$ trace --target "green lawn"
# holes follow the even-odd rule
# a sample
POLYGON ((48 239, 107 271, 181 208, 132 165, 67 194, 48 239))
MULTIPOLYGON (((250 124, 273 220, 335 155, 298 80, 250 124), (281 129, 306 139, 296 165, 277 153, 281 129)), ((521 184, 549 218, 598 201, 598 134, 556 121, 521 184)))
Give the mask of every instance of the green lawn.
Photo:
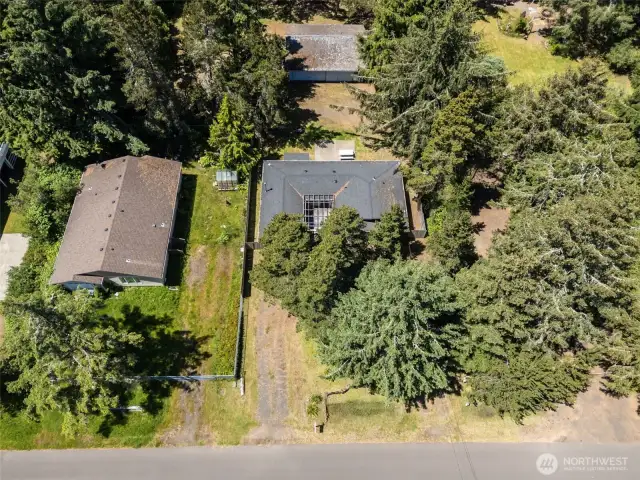
MULTIPOLYGON (((476 23, 475 30, 482 35, 482 41, 491 54, 503 59, 507 68, 511 71, 510 83, 514 85, 526 83, 538 87, 555 74, 561 73, 572 67, 577 66, 579 62, 563 57, 554 55, 547 49, 543 43, 504 35, 498 28, 497 19, 493 17, 489 17, 476 23)), ((630 90, 629 79, 625 76, 610 74, 610 80, 612 84, 626 91, 630 90)))
MULTIPOLYGON (((242 254, 240 250, 243 242, 246 199, 246 190, 219 192, 212 186, 213 175, 197 169, 186 169, 185 180, 190 186, 193 208, 181 289, 177 313, 181 326, 198 336, 206 338, 207 350, 212 356, 202 364, 202 374, 232 374, 234 365, 241 272, 242 254)), ((247 402, 247 397, 241 397, 233 382, 223 381, 210 381, 203 384, 201 397, 186 397, 175 391, 171 398, 169 410, 162 431, 169 436, 173 432, 179 432, 186 417, 196 417, 196 441, 200 443, 237 444, 255 423, 253 402, 247 402), (199 407, 195 405, 196 399, 200 401, 199 407)))
POLYGON ((133 308, 137 307, 146 314, 160 317, 167 316, 175 319, 177 315, 178 304, 180 296, 179 291, 172 291, 165 287, 157 287, 143 288, 129 288, 119 292, 117 297, 113 295, 108 298, 105 302, 104 313, 115 318, 123 318, 123 308, 127 306, 133 308))
POLYGON ((9 234, 18 233, 25 233, 25 228, 22 216, 14 212, 8 211, 8 215, 4 226, 3 233, 9 234))
MULTIPOLYGON (((155 446, 156 431, 164 417, 168 402, 165 401, 159 413, 154 414, 139 412, 123 413, 107 417, 93 417, 85 433, 71 439, 64 438, 61 434, 62 420, 62 414, 55 412, 49 412, 39 421, 34 421, 23 413, 13 416, 6 414, 0 414, 0 449, 45 449, 49 448, 134 447, 155 446)), ((144 404, 146 398, 144 393, 138 389, 131 400, 131 405, 137 405, 144 404)))
MULTIPOLYGON (((171 256, 167 283, 177 285, 177 289, 167 287, 127 288, 105 299, 102 313, 125 321, 138 318, 140 328, 146 331, 148 319, 162 319, 159 328, 150 335, 189 335, 199 340, 200 350, 206 358, 195 370, 202 374, 233 374, 241 274, 241 248, 243 240, 246 191, 219 192, 212 184, 214 172, 185 168, 174 236, 187 239, 185 256, 171 256), (126 312, 140 310, 141 316, 126 315, 126 312)), ((105 420, 102 416, 92 418, 86 432, 74 439, 66 439, 61 436, 62 415, 56 412, 49 413, 38 422, 22 414, 15 416, 0 414, 0 449, 115 447, 137 447, 163 444, 163 433, 168 429, 179 428, 184 417, 184 405, 180 404, 177 390, 162 393, 149 402, 141 389, 136 389, 128 405, 155 405, 156 413, 131 413, 105 420)), ((239 408, 240 397, 232 382, 207 382, 204 386, 204 405, 198 428, 214 432, 215 442, 237 443, 253 424, 252 408, 239 408)), ((171 371, 164 374, 181 373, 171 371)))

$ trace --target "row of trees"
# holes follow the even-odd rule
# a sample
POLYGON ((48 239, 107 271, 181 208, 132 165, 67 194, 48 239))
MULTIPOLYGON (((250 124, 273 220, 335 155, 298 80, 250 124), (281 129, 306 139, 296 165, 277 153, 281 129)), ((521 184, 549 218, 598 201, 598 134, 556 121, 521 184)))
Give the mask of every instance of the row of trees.
POLYGON ((336 208, 322 225, 316 237, 302 221, 302 215, 277 214, 265 230, 261 239, 263 259, 252 271, 252 282, 272 297, 279 299, 283 306, 300 318, 310 331, 317 335, 322 335, 329 325, 329 316, 340 294, 350 290, 358 273, 370 259, 401 259, 403 254, 402 246, 406 231, 405 219, 402 210, 396 206, 382 216, 381 220, 370 233, 366 233, 364 222, 355 209, 348 207, 336 208))
POLYGON ((263 155, 283 142, 293 105, 287 90, 287 76, 283 65, 287 52, 282 38, 266 34, 260 19, 266 7, 257 1, 191 0, 179 6, 145 0, 124 0, 117 2, 95 2, 88 0, 40 0, 29 2, 2 0, 0 4, 0 68, 3 73, 0 80, 0 135, 27 163, 27 177, 32 180, 19 187, 29 191, 13 202, 13 208, 25 214, 30 235, 41 235, 53 216, 65 217, 65 207, 55 208, 47 202, 39 202, 30 209, 28 197, 36 190, 46 197, 52 178, 60 179, 60 183, 72 183, 77 180, 79 168, 87 163, 126 154, 151 153, 160 157, 188 158, 205 153, 207 136, 210 142, 203 161, 246 171, 263 155))

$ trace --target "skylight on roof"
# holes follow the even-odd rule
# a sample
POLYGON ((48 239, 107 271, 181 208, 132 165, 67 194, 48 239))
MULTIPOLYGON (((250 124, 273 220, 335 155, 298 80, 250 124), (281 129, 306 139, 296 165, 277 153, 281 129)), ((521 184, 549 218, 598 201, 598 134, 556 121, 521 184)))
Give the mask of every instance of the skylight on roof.
POLYGON ((313 232, 317 232, 322 224, 329 215, 334 206, 334 195, 304 195, 304 219, 307 224, 309 229, 313 232))

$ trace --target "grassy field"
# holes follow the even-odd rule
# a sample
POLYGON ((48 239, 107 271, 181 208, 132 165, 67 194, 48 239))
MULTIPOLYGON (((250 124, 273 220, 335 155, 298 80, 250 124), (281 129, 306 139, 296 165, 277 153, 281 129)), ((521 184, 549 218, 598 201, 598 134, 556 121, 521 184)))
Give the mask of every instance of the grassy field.
POLYGON ((14 212, 9 211, 4 228, 2 233, 10 234, 19 233, 25 233, 25 228, 22 216, 14 212))
MULTIPOLYGON (((510 83, 514 85, 526 83, 538 87, 555 74, 561 73, 572 67, 578 66, 578 62, 564 57, 553 55, 541 41, 531 41, 535 38, 531 36, 528 40, 504 35, 498 28, 497 18, 489 17, 476 23, 474 30, 482 35, 482 41, 491 54, 503 59, 507 68, 511 71, 510 83)), ((630 91, 629 79, 625 76, 610 74, 610 84, 625 91, 630 91)))
POLYGON ((498 30, 497 18, 490 17, 475 24, 475 30, 482 35, 482 41, 491 54, 503 59, 507 68, 512 72, 510 82, 515 85, 525 83, 533 85, 539 85, 555 74, 564 72, 571 67, 577 65, 577 62, 563 57, 553 55, 542 43, 536 43, 520 38, 507 36, 498 30))

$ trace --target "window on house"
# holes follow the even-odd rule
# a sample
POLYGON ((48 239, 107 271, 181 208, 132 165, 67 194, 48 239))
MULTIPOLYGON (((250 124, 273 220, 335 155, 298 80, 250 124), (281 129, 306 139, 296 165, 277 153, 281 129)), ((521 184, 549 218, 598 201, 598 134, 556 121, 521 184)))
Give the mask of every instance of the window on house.
POLYGON ((126 285, 131 284, 135 284, 139 283, 139 280, 135 277, 119 277, 119 279, 121 283, 126 285))

